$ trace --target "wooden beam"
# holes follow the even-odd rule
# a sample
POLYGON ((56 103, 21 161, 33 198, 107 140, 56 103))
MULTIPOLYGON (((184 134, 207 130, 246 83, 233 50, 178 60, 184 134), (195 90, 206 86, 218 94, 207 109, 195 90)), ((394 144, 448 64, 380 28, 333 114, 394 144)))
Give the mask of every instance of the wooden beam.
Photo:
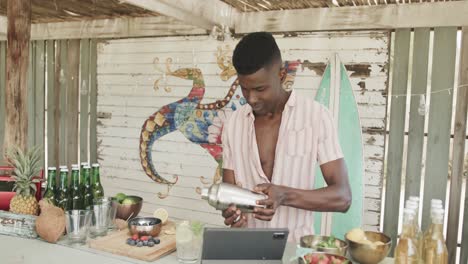
POLYGON ((7 5, 8 28, 7 33, 7 59, 6 64, 7 72, 5 106, 6 104, 6 115, 4 145, 5 149, 13 145, 17 145, 24 150, 27 146, 28 126, 27 97, 27 84, 31 22, 31 0, 8 0, 7 5))
POLYGON ((372 6, 344 7, 336 8, 317 8, 290 10, 255 12, 247 12, 241 13, 236 17, 235 33, 248 33, 258 31, 278 32, 301 31, 355 30, 374 29, 385 29, 408 28, 452 26, 468 26, 468 1, 454 1, 450 2, 421 3, 398 5, 372 6))
POLYGON ((184 24, 174 18, 164 17, 141 17, 137 18, 122 18, 110 19, 88 20, 68 22, 46 23, 32 24, 31 35, 33 40, 46 39, 71 39, 94 38, 122 38, 133 37, 156 36, 191 35, 196 35, 207 34, 206 30, 184 24))
POLYGON ((174 18, 187 23, 210 31, 215 25, 226 25, 233 30, 235 19, 238 13, 236 9, 230 5, 218 0, 124 0, 123 2, 130 4, 174 18))

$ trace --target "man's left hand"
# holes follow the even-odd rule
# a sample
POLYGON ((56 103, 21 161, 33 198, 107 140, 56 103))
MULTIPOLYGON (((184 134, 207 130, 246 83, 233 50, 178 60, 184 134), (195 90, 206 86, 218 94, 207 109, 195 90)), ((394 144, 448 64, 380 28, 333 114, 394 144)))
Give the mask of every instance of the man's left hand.
POLYGON ((255 187, 254 191, 260 193, 264 193, 269 197, 266 199, 257 201, 257 205, 265 205, 267 208, 262 208, 256 207, 254 210, 254 217, 257 219, 267 221, 271 221, 275 213, 277 208, 282 205, 286 197, 286 193, 287 187, 273 184, 266 183, 264 184, 260 184, 255 187))

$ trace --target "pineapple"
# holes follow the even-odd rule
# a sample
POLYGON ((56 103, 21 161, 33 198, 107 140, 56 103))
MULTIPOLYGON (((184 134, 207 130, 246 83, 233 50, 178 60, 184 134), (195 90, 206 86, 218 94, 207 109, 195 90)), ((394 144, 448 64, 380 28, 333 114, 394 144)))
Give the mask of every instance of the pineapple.
POLYGON ((35 194, 37 190, 36 184, 42 180, 36 177, 39 173, 41 169, 41 152, 39 147, 34 147, 25 153, 19 147, 14 147, 7 152, 7 159, 10 165, 14 167, 13 175, 12 177, 15 181, 13 190, 17 193, 12 199, 10 203, 10 211, 14 213, 36 215, 38 214, 38 202, 36 201, 35 194))

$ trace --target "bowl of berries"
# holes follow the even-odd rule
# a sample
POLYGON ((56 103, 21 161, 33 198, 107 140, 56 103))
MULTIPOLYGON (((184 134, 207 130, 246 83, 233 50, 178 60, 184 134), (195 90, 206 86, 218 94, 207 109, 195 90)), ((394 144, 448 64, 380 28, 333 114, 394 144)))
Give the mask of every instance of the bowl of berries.
POLYGON ((159 218, 151 217, 136 217, 128 221, 128 227, 130 231, 131 235, 136 235, 140 237, 145 236, 150 236, 154 237, 158 236, 161 231, 162 227, 162 222, 159 218))

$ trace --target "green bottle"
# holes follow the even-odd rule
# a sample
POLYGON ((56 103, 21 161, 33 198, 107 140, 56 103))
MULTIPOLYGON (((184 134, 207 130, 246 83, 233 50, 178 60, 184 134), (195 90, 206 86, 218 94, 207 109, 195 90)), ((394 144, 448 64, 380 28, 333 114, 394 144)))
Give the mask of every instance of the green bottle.
POLYGON ((56 167, 49 167, 48 169, 47 186, 46 190, 43 196, 44 199, 48 199, 53 205, 57 205, 58 204, 56 199, 57 197, 56 175, 56 167))
POLYGON ((64 210, 64 211, 71 210, 71 194, 69 189, 68 180, 68 170, 66 167, 62 167, 60 171, 60 190, 59 188, 57 203, 58 201, 58 206, 64 210))
POLYGON ((93 199, 96 199, 104 197, 104 191, 100 181, 100 179, 99 164, 95 163, 93 164, 92 165, 92 187, 93 199))
POLYGON ((83 203, 83 199, 82 188, 81 190, 79 179, 80 181, 80 173, 78 165, 72 167, 72 182, 71 189, 72 203, 72 207, 71 209, 75 210, 79 210, 84 209, 83 203))
POLYGON ((94 205, 93 204, 93 194, 91 182, 91 170, 90 166, 86 164, 87 165, 84 165, 81 171, 81 186, 83 194, 83 202, 85 210, 88 206, 94 205))

